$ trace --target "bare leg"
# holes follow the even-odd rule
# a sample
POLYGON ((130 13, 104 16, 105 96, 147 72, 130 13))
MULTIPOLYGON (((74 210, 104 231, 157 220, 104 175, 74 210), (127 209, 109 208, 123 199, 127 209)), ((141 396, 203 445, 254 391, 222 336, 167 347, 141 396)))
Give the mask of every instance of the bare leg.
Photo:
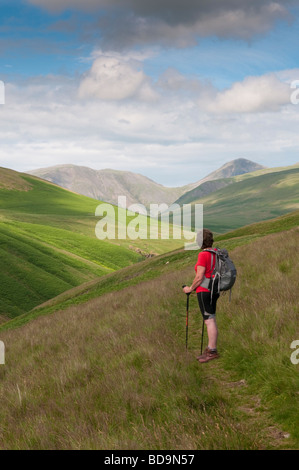
POLYGON ((208 345, 209 349, 217 349, 217 345, 218 331, 216 322, 215 318, 211 318, 213 319, 205 320, 205 324, 207 328, 208 340, 209 340, 208 345))

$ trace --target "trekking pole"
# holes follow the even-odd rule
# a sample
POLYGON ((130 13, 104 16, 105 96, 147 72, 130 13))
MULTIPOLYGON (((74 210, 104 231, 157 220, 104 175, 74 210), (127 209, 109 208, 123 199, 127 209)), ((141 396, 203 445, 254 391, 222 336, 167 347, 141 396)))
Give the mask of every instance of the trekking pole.
POLYGON ((204 320, 203 318, 202 331, 201 346, 201 353, 202 355, 203 344, 204 330, 204 320))
MULTIPOLYGON (((190 293, 186 294, 187 296, 186 313, 186 351, 188 347, 188 325, 189 309, 189 297, 190 293)), ((186 285, 181 286, 184 288, 186 285)))

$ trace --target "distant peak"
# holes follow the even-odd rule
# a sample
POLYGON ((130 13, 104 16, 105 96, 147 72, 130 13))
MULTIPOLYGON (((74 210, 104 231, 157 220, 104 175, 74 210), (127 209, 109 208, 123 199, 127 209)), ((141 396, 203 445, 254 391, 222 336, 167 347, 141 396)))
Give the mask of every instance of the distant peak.
POLYGON ((248 159, 241 157, 236 159, 230 161, 226 163, 221 167, 219 169, 229 166, 241 164, 242 165, 247 165, 251 167, 255 167, 258 169, 263 169, 267 167, 248 159))

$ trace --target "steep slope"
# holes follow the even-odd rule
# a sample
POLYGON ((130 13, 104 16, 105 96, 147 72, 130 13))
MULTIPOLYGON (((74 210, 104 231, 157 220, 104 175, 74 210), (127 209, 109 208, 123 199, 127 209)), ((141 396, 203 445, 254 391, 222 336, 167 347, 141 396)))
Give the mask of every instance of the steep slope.
POLYGON ((220 189, 224 188, 230 184, 234 183, 236 181, 232 178, 224 178, 222 179, 218 179, 204 182, 200 184, 195 188, 187 192, 180 197, 175 203, 180 205, 193 203, 194 201, 198 201, 202 198, 220 189))
POLYGON ((60 250, 34 237, 21 230, 19 226, 3 220, 0 226, 0 255, 2 268, 0 274, 1 295, 0 304, 0 314, 9 317, 17 316, 31 309, 38 304, 88 280, 94 279, 113 270, 95 262, 90 262, 87 258, 76 256, 72 251, 60 250))
MULTIPOLYGON (((27 175, 6 171, 2 181, 8 182, 10 190, 3 186, 0 190, 0 248, 4 268, 1 274, 2 293, 0 314, 5 318, 18 315, 74 287, 103 275, 141 260, 140 252, 162 253, 183 245, 181 240, 122 240, 100 241, 95 237, 94 228, 97 220, 94 215, 98 202, 89 198, 72 193, 52 184, 27 175), (19 286, 16 296, 15 285, 19 286)), ((239 176, 240 180, 199 200, 204 204, 204 224, 216 232, 223 233, 233 228, 289 212, 299 206, 299 167, 263 174, 255 177, 253 172, 250 178, 239 176)))
POLYGON ((204 224, 213 230, 222 233, 252 223, 269 219, 290 212, 299 208, 299 167, 278 172, 265 174, 236 182, 199 200, 204 206, 204 224))
MULTIPOLYGON (((202 368, 194 359, 198 352, 201 338, 196 297, 190 298, 189 351, 185 350, 185 298, 180 286, 194 277, 192 254, 183 252, 144 261, 144 265, 155 265, 155 280, 150 275, 136 286, 132 276, 130 284, 118 289, 117 295, 103 291, 99 297, 78 306, 75 298, 69 307, 33 321, 15 330, 1 332, 0 339, 10 347, 5 368, 0 369, 1 426, 0 449, 116 449, 204 450, 299 448, 297 392, 299 384, 298 367, 290 362, 290 345, 298 333, 298 293, 297 284, 298 258, 292 259, 298 243, 298 227, 288 231, 295 221, 293 216, 284 217, 284 233, 273 233, 233 250, 231 255, 239 269, 231 303, 226 296, 219 300, 218 315, 220 359, 202 368)), ((124 269, 126 274, 138 266, 124 269)), ((276 219, 272 229, 280 223, 276 219)), ((230 243, 227 233, 226 247, 230 243)), ((109 275, 119 277, 120 272, 109 275)), ((260 223, 260 233, 265 232, 260 223)))
MULTIPOLYGON (((19 315, 71 288, 139 261, 154 254, 166 252, 183 245, 183 240, 163 239, 152 240, 131 238, 100 240, 96 237, 95 229, 101 217, 95 216, 95 210, 101 202, 72 192, 38 178, 6 169, 0 169, 0 253, 2 264, 0 279, 1 286, 0 315, 5 319, 19 315)), ((127 228, 135 216, 120 208, 112 208, 112 215, 106 221, 114 224, 121 215, 127 228)), ((148 218, 142 215, 143 224, 148 227, 148 218)), ((163 225, 159 223, 159 231, 161 232, 163 225)))
POLYGON ((284 167, 267 168, 257 164, 253 164, 253 162, 249 162, 247 168, 249 171, 242 172, 242 168, 245 169, 242 165, 236 165, 237 170, 236 174, 234 166, 229 164, 235 162, 230 162, 223 166, 224 172, 218 171, 212 173, 201 181, 196 183, 196 187, 186 192, 175 202, 178 204, 184 204, 196 202, 208 195, 233 183, 243 181, 250 178, 267 174, 280 172, 286 170, 295 169, 299 167, 298 163, 290 166, 284 167), (250 170, 250 163, 252 163, 253 171, 250 170), (231 173, 231 176, 223 176, 226 175, 231 173), (262 169, 257 169, 259 165, 262 169))
POLYGON ((283 169, 275 169, 275 171, 264 171, 237 176, 229 179, 228 181, 218 180, 209 183, 224 185, 224 187, 215 191, 205 194, 205 183, 179 200, 181 204, 186 201, 192 204, 203 204, 204 216, 204 225, 217 233, 221 233, 256 222, 269 219, 289 212, 299 207, 299 167, 297 165, 283 169))
POLYGON ((94 234, 95 219, 94 212, 99 202, 72 193, 46 182, 6 169, 0 169, 0 253, 2 266, 0 276, 1 291, 0 314, 6 318, 17 316, 31 309, 35 306, 69 289, 107 273, 136 262, 142 258, 137 253, 124 247, 113 245, 104 241, 97 240, 94 234), (93 225, 93 231, 86 228, 93 225))
MULTIPOLYGON (((197 255, 197 251, 187 251, 181 249, 154 257, 103 276, 100 278, 77 287, 65 292, 37 307, 33 310, 3 325, 0 330, 17 327, 39 316, 48 314, 58 310, 62 310, 72 305, 78 305, 101 296, 108 293, 112 293, 131 286, 135 286, 145 281, 186 268, 195 264, 197 255)), ((240 228, 222 235, 215 236, 215 245, 227 248, 229 250, 245 245, 273 233, 282 233, 295 228, 299 226, 299 210, 265 222, 261 222, 240 228)))
POLYGON ((20 191, 27 191, 31 189, 32 189, 32 185, 27 181, 17 172, 6 168, 0 167, 0 189, 6 189, 20 191))

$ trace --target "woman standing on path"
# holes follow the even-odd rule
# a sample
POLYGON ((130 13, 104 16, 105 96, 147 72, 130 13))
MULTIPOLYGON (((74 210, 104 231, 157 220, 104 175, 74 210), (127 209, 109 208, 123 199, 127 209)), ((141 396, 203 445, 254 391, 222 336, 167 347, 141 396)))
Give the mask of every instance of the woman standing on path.
POLYGON ((204 250, 199 253, 197 262, 195 266, 196 275, 191 286, 190 287, 186 286, 183 289, 186 295, 195 290, 196 291, 200 310, 207 328, 208 338, 208 346, 202 355, 197 358, 200 363, 204 363, 219 357, 217 347, 218 331, 216 321, 216 306, 219 295, 218 293, 211 295, 211 291, 209 289, 209 285, 212 277, 212 273, 214 269, 216 260, 216 255, 214 255, 205 249, 211 249, 214 241, 212 232, 207 229, 203 229, 203 231, 198 234, 197 241, 202 234, 202 242, 201 249, 204 250))

